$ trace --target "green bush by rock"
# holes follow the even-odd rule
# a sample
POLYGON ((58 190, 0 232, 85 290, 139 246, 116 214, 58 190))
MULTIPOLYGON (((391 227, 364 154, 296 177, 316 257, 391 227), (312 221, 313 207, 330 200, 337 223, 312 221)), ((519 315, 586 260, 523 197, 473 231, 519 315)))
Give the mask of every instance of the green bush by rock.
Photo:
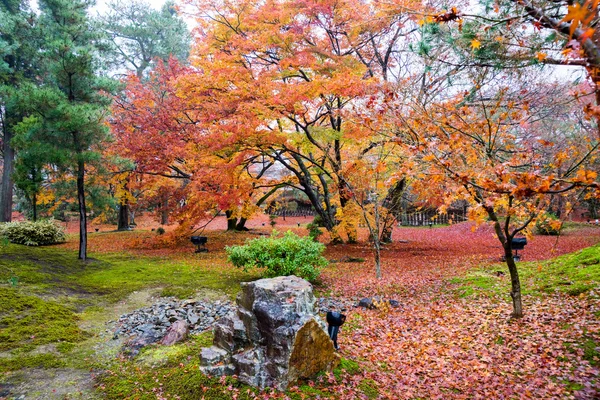
POLYGON ((12 243, 30 246, 38 246, 47 245, 65 242, 66 238, 63 228, 54 222, 54 220, 46 220, 33 222, 28 221, 24 222, 13 222, 0 224, 0 238, 4 237, 12 243))
POLYGON ((259 238, 248 241, 245 245, 226 247, 229 261, 235 266, 245 271, 252 268, 264 269, 264 275, 269 277, 295 275, 313 282, 318 277, 321 268, 327 264, 327 260, 322 256, 325 246, 321 243, 315 242, 309 237, 300 237, 289 231, 282 237, 276 237, 276 232, 270 237, 259 238))

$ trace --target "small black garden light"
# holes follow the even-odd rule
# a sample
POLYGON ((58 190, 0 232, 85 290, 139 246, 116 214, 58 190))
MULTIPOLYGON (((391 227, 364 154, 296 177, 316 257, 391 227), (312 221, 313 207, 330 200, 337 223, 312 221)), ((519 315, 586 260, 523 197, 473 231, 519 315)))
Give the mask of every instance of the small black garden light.
POLYGON ((346 320, 346 315, 336 312, 329 311, 326 315, 326 319, 328 324, 328 333, 334 344, 335 349, 338 350, 337 336, 340 328, 346 320))
POLYGON ((195 252, 195 253, 208 252, 208 251, 207 247, 206 249, 207 237, 203 236, 191 236, 191 242, 198 247, 197 248, 195 252))
POLYGON ((525 245, 527 244, 527 241, 525 237, 521 237, 523 238, 513 238, 511 242, 511 246, 512 250, 515 250, 514 260, 516 261, 520 261, 520 257, 518 254, 518 250, 523 250, 525 245))

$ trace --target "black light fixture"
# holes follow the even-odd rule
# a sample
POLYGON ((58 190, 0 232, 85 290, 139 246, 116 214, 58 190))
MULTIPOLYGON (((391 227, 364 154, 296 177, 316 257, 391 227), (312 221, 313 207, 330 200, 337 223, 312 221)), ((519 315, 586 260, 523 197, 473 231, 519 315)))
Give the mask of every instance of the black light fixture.
POLYGON ((328 333, 330 337, 334 344, 335 349, 338 350, 337 336, 340 328, 346 320, 346 316, 338 312, 329 311, 326 315, 326 320, 328 324, 328 333))
POLYGON ((207 247, 206 249, 207 237, 203 236, 191 236, 191 242, 198 247, 197 248, 195 252, 195 253, 208 252, 208 251, 207 247))

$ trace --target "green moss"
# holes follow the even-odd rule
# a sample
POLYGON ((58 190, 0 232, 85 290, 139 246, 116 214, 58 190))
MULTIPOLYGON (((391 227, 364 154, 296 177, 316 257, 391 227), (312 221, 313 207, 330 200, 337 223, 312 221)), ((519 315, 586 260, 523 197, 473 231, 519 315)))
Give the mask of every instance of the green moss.
POLYGON ((361 381, 359 385, 359 388, 368 399, 377 399, 379 396, 379 390, 378 390, 376 382, 370 379, 366 379, 362 381, 361 381))
POLYGON ((4 351, 26 346, 32 347, 43 344, 59 342, 77 342, 83 340, 87 335, 76 326, 78 318, 72 309, 52 301, 46 301, 34 296, 23 295, 15 288, 0 287, 0 350, 4 351))
POLYGON ((0 372, 16 371, 25 368, 59 368, 65 366, 65 362, 56 355, 49 353, 43 353, 45 354, 25 355, 21 355, 14 357, 0 358, 0 372))
MULTIPOLYGON (((551 260, 540 262, 521 262, 517 264, 522 285, 522 294, 541 295, 548 293, 560 292, 575 296, 585 293, 600 285, 600 245, 596 245, 570 254, 564 255, 551 260)), ((464 297, 476 295, 504 295, 510 292, 510 279, 506 266, 502 264, 491 264, 471 272, 464 276, 452 278, 449 283, 454 284, 457 295, 464 297)))
POLYGON ((53 295, 60 293, 78 297, 102 296, 105 301, 113 302, 122 299, 134 291, 150 287, 161 287, 168 283, 165 294, 172 294, 178 297, 190 297, 199 289, 205 288, 220 291, 233 297, 238 293, 240 282, 256 279, 256 275, 246 273, 237 269, 224 267, 221 271, 213 267, 214 260, 204 261, 205 265, 189 262, 185 260, 154 257, 135 256, 125 253, 94 254, 94 258, 85 262, 77 260, 73 252, 62 248, 46 248, 42 249, 15 245, 9 245, 2 249, 4 253, 0 258, 0 281, 5 281, 14 275, 18 277, 20 286, 27 286, 32 294, 53 295))
POLYGON ((291 397, 293 400, 300 399, 305 399, 308 395, 310 399, 311 398, 330 398, 331 396, 330 394, 313 386, 307 385, 302 385, 298 387, 299 393, 293 393, 291 397))
POLYGON ((344 358, 341 358, 339 366, 333 371, 335 376, 338 380, 344 372, 351 375, 358 373, 360 369, 359 364, 355 361, 344 358))
POLYGON ((75 346, 75 344, 70 342, 62 342, 57 344, 56 349, 61 353, 68 353, 73 350, 73 349, 75 346))
POLYGON ((161 297, 175 297, 181 299, 185 299, 192 298, 195 294, 195 289, 191 287, 184 287, 166 286, 161 292, 161 297))
POLYGON ((588 337, 581 345, 584 353, 583 358, 588 361, 591 365, 596 367, 600 366, 600 351, 597 349, 600 349, 600 343, 588 337))
POLYGON ((213 332, 205 332, 200 334, 191 336, 189 340, 185 342, 169 346, 156 345, 147 347, 143 349, 137 359, 138 363, 151 367, 172 365, 178 365, 183 360, 194 357, 198 357, 202 348, 211 346, 213 339, 213 332))

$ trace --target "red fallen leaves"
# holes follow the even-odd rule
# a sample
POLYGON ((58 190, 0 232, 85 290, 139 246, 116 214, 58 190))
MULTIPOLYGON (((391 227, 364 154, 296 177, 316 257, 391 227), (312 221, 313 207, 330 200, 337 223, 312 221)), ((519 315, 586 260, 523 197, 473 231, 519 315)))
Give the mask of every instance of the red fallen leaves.
MULTIPOLYGON (((322 275, 325 289, 331 289, 336 296, 354 298, 379 294, 400 301, 400 307, 385 313, 374 310, 353 309, 346 312, 348 318, 339 335, 341 357, 358 361, 361 369, 357 375, 343 375, 337 380, 331 375, 325 376, 315 388, 325 393, 325 397, 344 399, 364 399, 364 386, 376 387, 381 398, 390 399, 515 399, 568 398, 591 399, 600 397, 600 370, 584 359, 584 351, 577 345, 589 337, 600 343, 600 293, 581 297, 558 295, 539 297, 524 296, 525 317, 519 320, 509 320, 509 295, 492 298, 460 298, 446 290, 447 278, 487 262, 498 261, 501 254, 500 245, 490 229, 484 227, 472 233, 470 224, 465 223, 443 228, 400 228, 394 234, 395 241, 383 251, 383 280, 375 280, 371 249, 368 244, 328 246, 327 258, 340 259, 345 255, 366 258, 365 263, 336 263, 327 268, 322 275), (399 238, 409 243, 398 243, 399 238)), ((600 241, 600 227, 586 227, 559 237, 537 236, 530 240, 522 254, 525 261, 539 260, 580 249, 600 241)), ((220 249, 233 235, 211 231, 207 233, 218 248, 205 255, 222 262, 223 255, 220 249)), ((260 394, 256 398, 286 398, 285 394, 268 391, 260 394)), ((178 255, 185 247, 161 249, 178 255)), ((137 251, 150 254, 155 251, 149 248, 137 251)))
MULTIPOLYGON (((372 311, 358 310, 350 313, 349 325, 356 324, 351 332, 341 331, 342 357, 356 357, 363 367, 363 379, 371 379, 376 382, 380 393, 386 398, 567 398, 566 380, 583 386, 576 394, 575 398, 593 398, 599 394, 593 386, 600 371, 583 359, 581 352, 571 353, 564 344, 581 340, 585 335, 599 337, 600 323, 593 313, 600 310, 600 303, 597 298, 583 300, 556 296, 533 302, 527 301, 528 313, 519 321, 506 319, 506 310, 502 303, 488 299, 457 299, 444 293, 439 283, 410 297, 404 297, 401 308, 384 315, 372 311)), ((357 395, 356 389, 340 385, 336 388, 345 399, 357 395)))
MULTIPOLYGON (((327 255, 329 259, 339 259, 348 254, 365 258, 367 262, 360 264, 351 264, 341 263, 330 266, 322 276, 328 287, 332 288, 337 295, 348 297, 365 297, 379 294, 411 292, 416 287, 426 286, 443 278, 455 276, 469 269, 485 263, 499 262, 502 252, 501 246, 491 227, 483 226, 473 232, 471 223, 463 223, 441 228, 401 228, 394 231, 394 243, 386 246, 382 252, 382 280, 376 280, 372 259, 372 249, 366 242, 356 245, 328 246, 327 255), (400 239, 409 243, 399 243, 400 239)), ((559 237, 553 236, 535 236, 520 253, 524 261, 543 260, 590 246, 600 241, 600 227, 585 227, 566 233, 559 237)))
MULTIPOLYGON (((498 261, 501 253, 497 240, 487 227, 472 233, 468 223, 445 228, 429 229, 417 228, 396 230, 395 237, 409 240, 409 243, 394 243, 384 253, 383 280, 375 280, 371 261, 361 264, 337 264, 334 270, 326 273, 325 281, 340 296, 358 297, 378 294, 399 300, 401 307, 386 313, 357 309, 350 311, 346 326, 340 332, 341 356, 358 360, 363 370, 360 376, 346 377, 332 389, 341 399, 364 398, 359 386, 365 379, 374 381, 382 397, 392 399, 428 398, 433 399, 493 398, 498 399, 521 398, 596 398, 600 397, 599 369, 583 359, 583 351, 576 345, 590 338, 600 341, 600 298, 597 294, 580 298, 558 295, 539 298, 525 297, 526 316, 520 320, 509 320, 509 295, 498 298, 459 298, 445 290, 446 279, 483 262, 498 261), (568 387, 581 387, 572 394, 568 387)), ((559 239, 555 237, 534 237, 522 253, 525 260, 538 260, 577 250, 598 242, 600 230, 592 227, 567 234, 559 239)), ((368 247, 356 246, 350 251, 347 247, 330 249, 331 254, 361 251, 367 256, 368 247)))

